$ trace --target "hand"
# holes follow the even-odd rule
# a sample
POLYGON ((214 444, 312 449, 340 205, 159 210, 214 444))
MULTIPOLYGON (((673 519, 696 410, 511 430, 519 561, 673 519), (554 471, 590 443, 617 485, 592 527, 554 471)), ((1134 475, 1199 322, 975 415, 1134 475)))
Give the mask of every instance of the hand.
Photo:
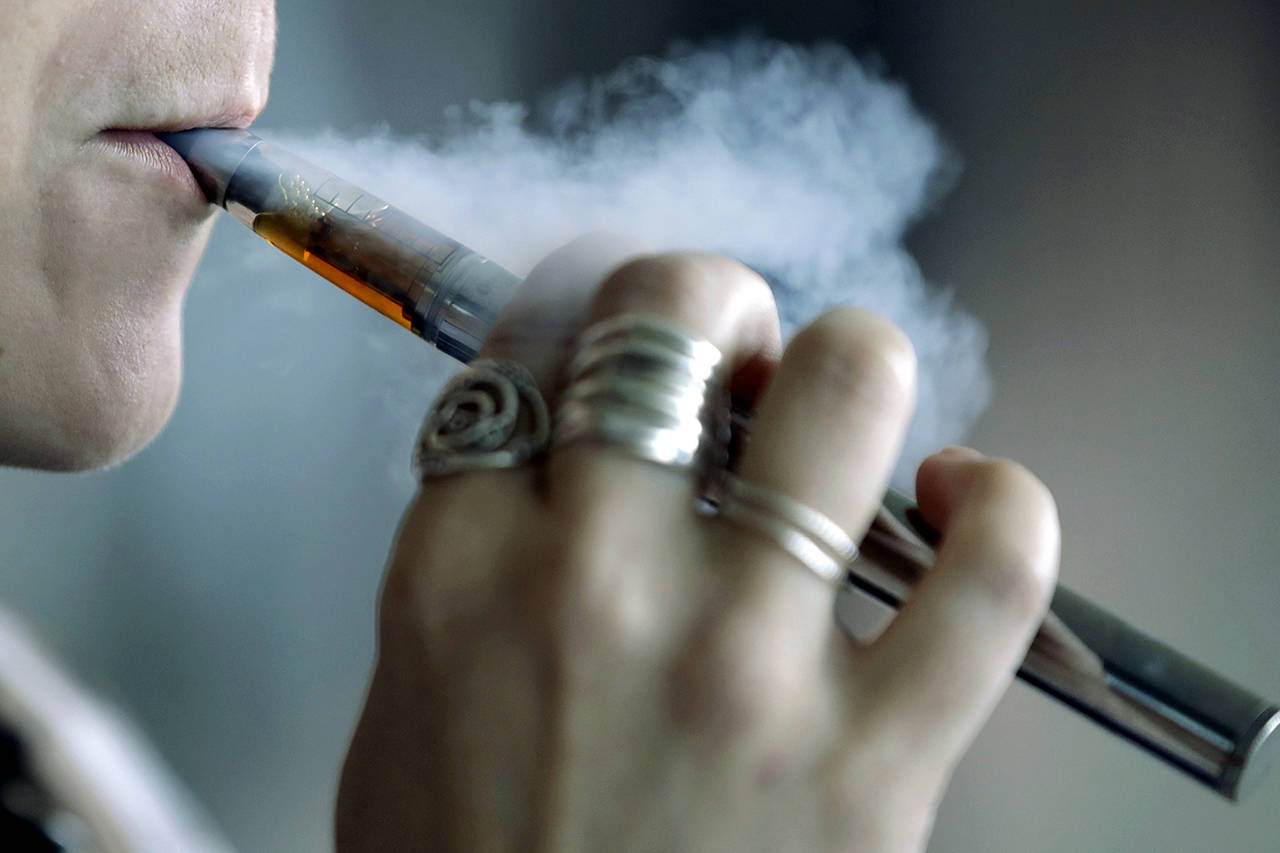
MULTIPOLYGON (((1059 530, 1048 490, 1021 466, 952 448, 920 466, 916 488, 922 513, 943 534, 935 567, 885 632, 867 646, 848 639, 832 620, 833 590, 770 540, 724 519, 695 516, 692 475, 598 445, 577 444, 554 450, 539 466, 429 479, 405 515, 381 592, 378 658, 370 692, 345 764, 336 814, 339 850, 544 851, 903 851, 923 848, 949 775, 1007 686, 1047 606, 1056 573, 1059 530)), ((732 367, 731 390, 756 410, 740 475, 823 511, 858 539, 870 523, 898 453, 914 400, 914 354, 901 331, 857 309, 834 309, 797 334, 781 356, 776 312, 766 283, 736 262, 703 253, 640 257, 612 270, 629 248, 598 240, 571 245, 539 265, 501 319, 481 356, 514 359, 529 367, 554 409, 562 363, 583 323, 630 310, 660 314, 717 344, 732 367)))

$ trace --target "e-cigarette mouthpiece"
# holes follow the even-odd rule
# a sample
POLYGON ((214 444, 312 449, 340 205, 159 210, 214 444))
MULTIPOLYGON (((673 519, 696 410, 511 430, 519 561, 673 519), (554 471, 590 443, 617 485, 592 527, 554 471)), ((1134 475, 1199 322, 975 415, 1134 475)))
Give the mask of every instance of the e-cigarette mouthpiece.
POLYGON ((418 221, 380 199, 310 163, 244 130, 201 129, 157 135, 185 159, 211 202, 222 207, 269 242, 336 285, 455 358, 469 362, 496 319, 498 311, 513 293, 520 279, 493 262, 418 221))

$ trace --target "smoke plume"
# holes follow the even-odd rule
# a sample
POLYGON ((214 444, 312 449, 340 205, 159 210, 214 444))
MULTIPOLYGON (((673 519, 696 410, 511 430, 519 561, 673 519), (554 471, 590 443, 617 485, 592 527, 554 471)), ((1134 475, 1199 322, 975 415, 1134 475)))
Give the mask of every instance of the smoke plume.
POLYGON ((787 334, 830 306, 848 302, 879 312, 905 329, 919 353, 920 402, 895 481, 905 487, 917 460, 940 444, 959 440, 989 399, 989 379, 984 363, 985 333, 976 320, 955 305, 950 292, 929 285, 901 244, 905 228, 935 201, 956 169, 933 127, 913 108, 905 89, 864 66, 840 45, 803 47, 749 38, 707 46, 678 46, 662 58, 636 58, 602 78, 568 83, 533 105, 501 103, 452 108, 434 138, 271 135, 275 139, 523 275, 546 252, 589 230, 608 229, 637 235, 658 248, 706 248, 736 257, 764 274, 774 287, 787 334))

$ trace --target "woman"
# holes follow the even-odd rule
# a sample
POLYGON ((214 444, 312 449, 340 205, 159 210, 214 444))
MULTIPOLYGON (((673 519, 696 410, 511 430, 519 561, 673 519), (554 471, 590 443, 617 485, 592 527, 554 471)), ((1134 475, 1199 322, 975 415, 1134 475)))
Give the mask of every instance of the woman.
MULTIPOLYGON (((477 850, 902 850, 922 848, 950 771, 1007 685, 1045 609, 1057 569, 1058 530, 1053 502, 1042 484, 1018 465, 954 448, 925 460, 916 486, 923 515, 944 534, 936 569, 889 628, 871 644, 855 645, 834 627, 824 561, 801 548, 859 538, 870 522, 902 440, 914 396, 914 356, 903 334, 881 319, 849 307, 821 316, 782 349, 769 288, 754 274, 726 258, 694 253, 654 256, 620 238, 590 237, 553 254, 531 274, 481 352, 493 370, 466 375, 489 390, 511 380, 526 427, 540 407, 578 406, 548 437, 531 429, 513 456, 443 439, 477 420, 476 385, 442 401, 424 447, 424 483, 394 542, 381 602, 379 662, 344 770, 337 811, 339 848, 477 850), (686 379, 687 353, 709 361, 740 407, 754 411, 748 442, 733 451, 732 472, 716 442, 688 456, 655 449, 605 417, 628 411, 628 426, 647 425, 634 403, 686 379), (600 359, 581 376, 566 371, 573 354, 600 359), (578 335, 590 328, 617 347, 587 347, 578 335), (721 508, 718 517, 697 510, 709 491, 721 508), (828 522, 826 539, 795 519, 828 522)), ((137 451, 164 423, 177 396, 180 299, 207 234, 210 213, 182 164, 147 131, 248 124, 262 107, 271 57, 272 7, 264 2, 4 2, 3 184, 5 277, 0 285, 0 462, 72 471, 112 464, 137 451)), ((725 413, 713 394, 689 418, 696 427, 725 413)))

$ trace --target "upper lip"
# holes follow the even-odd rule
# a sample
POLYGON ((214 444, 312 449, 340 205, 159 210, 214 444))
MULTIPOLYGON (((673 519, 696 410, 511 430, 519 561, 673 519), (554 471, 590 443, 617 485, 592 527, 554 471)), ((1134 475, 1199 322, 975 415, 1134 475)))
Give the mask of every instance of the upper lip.
POLYGON ((174 132, 199 128, 243 129, 249 126, 261 112, 265 104, 265 98, 253 96, 250 92, 243 92, 221 104, 215 105, 206 110, 183 112, 160 109, 127 117, 106 129, 113 130, 128 130, 158 132, 174 132))

